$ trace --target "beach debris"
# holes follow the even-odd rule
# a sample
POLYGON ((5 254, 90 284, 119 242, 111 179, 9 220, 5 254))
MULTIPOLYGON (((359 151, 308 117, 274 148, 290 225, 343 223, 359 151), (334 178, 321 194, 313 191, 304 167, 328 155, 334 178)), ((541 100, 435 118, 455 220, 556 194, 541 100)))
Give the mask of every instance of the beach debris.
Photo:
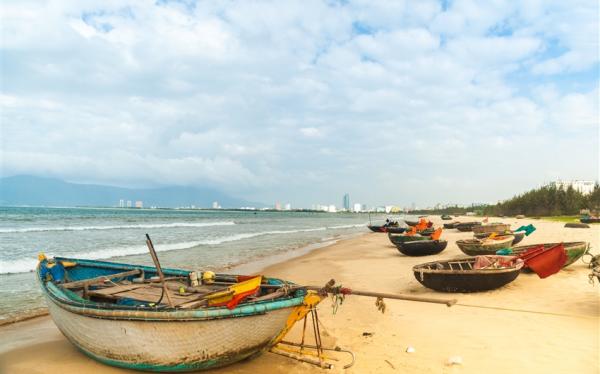
POLYGON ((374 334, 374 332, 364 332, 363 331, 362 336, 367 337, 372 337, 374 334))
POLYGON ((405 352, 408 353, 413 353, 417 350, 414 347, 410 346, 407 347, 405 352))
POLYGON ((446 362, 446 365, 450 366, 455 365, 462 365, 463 361, 461 356, 450 356, 446 362))
POLYGON ((376 300, 375 304, 378 310, 381 311, 382 314, 384 314, 386 309, 386 305, 382 297, 378 297, 376 300))
POLYGON ((395 370, 396 369, 395 367, 389 360, 385 359, 384 361, 393 369, 395 370))

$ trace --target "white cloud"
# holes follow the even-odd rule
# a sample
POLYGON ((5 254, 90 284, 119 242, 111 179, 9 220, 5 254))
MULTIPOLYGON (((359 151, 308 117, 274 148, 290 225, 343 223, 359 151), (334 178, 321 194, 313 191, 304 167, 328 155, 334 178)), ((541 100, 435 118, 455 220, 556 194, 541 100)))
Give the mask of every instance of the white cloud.
POLYGON ((354 1, 342 4, 313 0, 300 3, 265 1, 236 3, 200 2, 189 8, 179 3, 37 1, 0 2, 3 65, 0 92, 3 174, 33 173, 98 182, 139 185, 148 184, 208 184, 247 193, 250 199, 269 201, 272 192, 286 190, 293 205, 310 205, 314 188, 333 198, 353 185, 368 203, 401 200, 417 185, 424 201, 436 194, 453 201, 481 200, 536 185, 551 172, 562 170, 566 175, 596 177, 597 162, 585 156, 574 166, 558 158, 554 145, 561 142, 560 151, 576 155, 597 148, 598 110, 597 2, 484 3, 453 0, 445 12, 437 1, 401 2, 354 1), (524 148, 537 167, 517 181, 511 167, 520 164, 524 148), (435 184, 450 185, 479 175, 485 182, 469 182, 461 189, 439 191, 435 184), (482 173, 489 164, 502 166, 493 177, 482 173), (499 185, 510 178, 510 186, 499 185))
POLYGON ((322 135, 321 131, 319 129, 312 127, 308 127, 304 128, 300 128, 300 131, 304 136, 309 137, 321 137, 322 135))

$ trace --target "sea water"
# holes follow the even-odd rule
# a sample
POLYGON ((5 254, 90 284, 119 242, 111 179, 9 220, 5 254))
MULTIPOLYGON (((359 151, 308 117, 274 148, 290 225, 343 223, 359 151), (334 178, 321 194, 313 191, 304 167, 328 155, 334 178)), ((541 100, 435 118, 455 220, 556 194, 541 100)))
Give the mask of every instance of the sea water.
POLYGON ((370 218, 366 214, 301 212, 151 209, 0 207, 0 321, 37 310, 45 306, 33 272, 37 264, 37 254, 42 251, 48 256, 58 256, 104 260, 136 264, 153 265, 145 243, 146 232, 151 236, 162 266, 198 270, 206 269, 224 271, 232 267, 271 257, 281 258, 282 254, 292 256, 308 246, 326 243, 367 231, 366 225, 370 218))

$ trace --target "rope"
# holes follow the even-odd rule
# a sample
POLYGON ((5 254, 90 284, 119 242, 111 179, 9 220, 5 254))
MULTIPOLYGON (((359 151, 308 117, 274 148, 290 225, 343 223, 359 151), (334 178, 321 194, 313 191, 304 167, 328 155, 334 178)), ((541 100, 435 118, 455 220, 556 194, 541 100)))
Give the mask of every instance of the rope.
POLYGON ((543 315, 548 315, 566 317, 588 319, 595 319, 596 317, 580 315, 573 315, 560 313, 537 311, 528 310, 522 309, 510 308, 487 306, 458 303, 454 305, 475 308, 488 309, 517 312, 526 313, 538 314, 543 315))

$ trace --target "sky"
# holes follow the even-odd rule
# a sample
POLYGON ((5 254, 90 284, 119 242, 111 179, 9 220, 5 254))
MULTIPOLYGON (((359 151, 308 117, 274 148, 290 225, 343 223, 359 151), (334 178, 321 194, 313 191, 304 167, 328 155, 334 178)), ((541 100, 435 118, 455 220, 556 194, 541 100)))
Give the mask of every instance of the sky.
POLYGON ((211 187, 251 201, 291 203, 296 208, 318 203, 342 205, 343 193, 349 193, 352 203, 426 206, 441 203, 497 202, 555 179, 599 179, 599 6, 597 1, 276 1, 49 1, 7 0, 0 2, 0 60, 1 177, 22 174, 55 177, 74 182, 136 187, 182 185, 211 187))

